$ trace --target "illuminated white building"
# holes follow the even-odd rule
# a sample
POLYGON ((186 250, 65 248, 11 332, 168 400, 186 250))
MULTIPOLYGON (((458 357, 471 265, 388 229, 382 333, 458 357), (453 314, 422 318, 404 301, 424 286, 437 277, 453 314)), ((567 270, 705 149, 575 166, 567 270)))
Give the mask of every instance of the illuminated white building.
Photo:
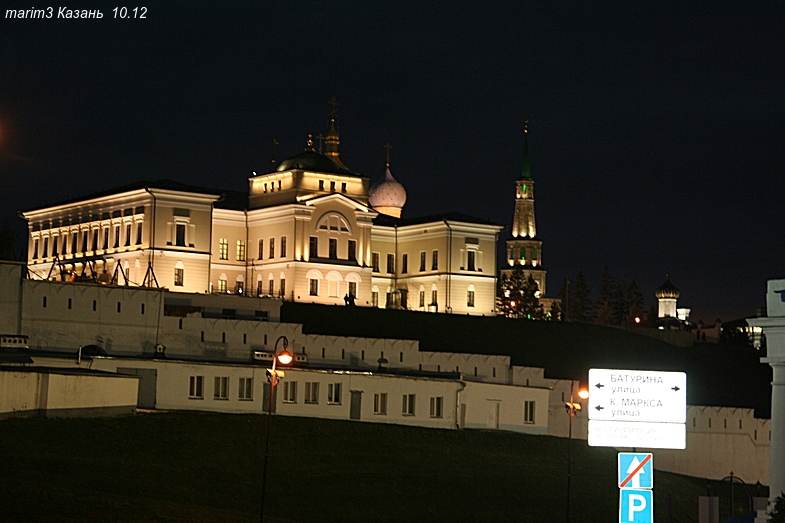
POLYGON ((496 280, 496 242, 501 226, 456 213, 419 219, 400 219, 407 192, 387 169, 386 180, 370 191, 370 179, 348 170, 338 155, 339 138, 334 118, 325 139, 326 154, 316 152, 310 139, 305 151, 281 162, 275 171, 250 177, 248 192, 213 190, 167 181, 141 182, 69 202, 23 212, 29 228, 28 270, 30 278, 94 282, 143 287, 164 287, 174 291, 276 297, 292 301, 386 307, 480 315, 494 315, 496 280))

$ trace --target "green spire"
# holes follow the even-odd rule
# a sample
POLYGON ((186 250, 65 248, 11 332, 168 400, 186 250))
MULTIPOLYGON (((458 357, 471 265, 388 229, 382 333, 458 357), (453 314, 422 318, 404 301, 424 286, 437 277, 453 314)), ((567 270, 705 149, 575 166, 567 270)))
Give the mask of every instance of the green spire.
POLYGON ((528 120, 526 120, 524 126, 524 143, 522 163, 521 170, 520 180, 532 180, 530 165, 529 161, 528 146, 528 120))

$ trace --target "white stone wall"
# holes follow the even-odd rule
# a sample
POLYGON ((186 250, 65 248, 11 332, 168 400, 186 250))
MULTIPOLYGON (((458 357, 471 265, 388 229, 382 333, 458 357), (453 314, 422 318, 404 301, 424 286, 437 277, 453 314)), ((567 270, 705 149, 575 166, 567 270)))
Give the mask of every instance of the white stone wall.
POLYGON ((461 395, 461 402, 465 407, 465 414, 462 421, 464 428, 471 428, 496 429, 535 434, 547 434, 549 390, 542 388, 526 387, 474 382, 467 382, 465 389, 461 395), (531 402, 534 416, 530 423, 525 418, 525 402, 531 402))

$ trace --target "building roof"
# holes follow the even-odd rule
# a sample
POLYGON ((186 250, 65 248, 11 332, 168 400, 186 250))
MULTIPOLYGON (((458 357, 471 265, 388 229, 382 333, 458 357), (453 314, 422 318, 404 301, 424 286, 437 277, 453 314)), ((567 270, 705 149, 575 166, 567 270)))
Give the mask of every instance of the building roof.
POLYGON ((172 180, 165 179, 163 180, 143 180, 122 186, 86 194, 81 196, 70 198, 66 200, 52 203, 32 209, 23 210, 22 212, 29 212, 45 208, 99 198, 147 188, 213 195, 223 195, 226 191, 185 184, 172 180))
POLYGON ((279 172, 288 170, 297 169, 328 173, 356 176, 361 176, 345 168, 333 161, 330 157, 318 153, 312 150, 307 150, 282 161, 278 166, 276 170, 279 172))
POLYGON ((402 219, 380 214, 373 221, 374 225, 397 227, 435 222, 444 222, 444 221, 469 223, 483 225, 488 225, 500 227, 505 226, 487 220, 456 212, 446 213, 414 218, 402 219))
POLYGON ((680 295, 680 291, 672 284, 670 280, 669 275, 666 275, 666 280, 664 284, 656 290, 655 295, 658 298, 678 298, 680 295))

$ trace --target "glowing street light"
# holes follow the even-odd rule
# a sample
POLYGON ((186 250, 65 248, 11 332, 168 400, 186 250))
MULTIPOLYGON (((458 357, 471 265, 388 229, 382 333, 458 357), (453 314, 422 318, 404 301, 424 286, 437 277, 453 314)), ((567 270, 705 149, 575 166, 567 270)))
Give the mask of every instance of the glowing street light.
MULTIPOLYGON (((568 444, 567 478, 566 505, 566 522, 570 523, 570 508, 571 486, 571 469, 572 425, 572 419, 578 412, 582 410, 582 404, 574 401, 574 394, 575 380, 571 381, 570 401, 565 403, 566 411, 569 417, 568 444)), ((577 391, 578 397, 583 400, 588 399, 589 395, 588 389, 582 388, 577 391)))
POLYGON ((275 387, 278 383, 285 375, 284 371, 276 369, 277 362, 284 366, 288 366, 293 362, 294 358, 292 354, 286 350, 288 346, 288 339, 284 336, 280 336, 276 341, 274 347, 272 368, 266 370, 267 379, 270 384, 268 414, 266 437, 264 458, 261 500, 260 519, 260 523, 263 523, 264 517, 266 487, 267 473, 269 454, 270 430, 272 419, 272 415, 274 404, 274 395, 275 387), (282 351, 278 354, 278 342, 282 342, 282 351))

